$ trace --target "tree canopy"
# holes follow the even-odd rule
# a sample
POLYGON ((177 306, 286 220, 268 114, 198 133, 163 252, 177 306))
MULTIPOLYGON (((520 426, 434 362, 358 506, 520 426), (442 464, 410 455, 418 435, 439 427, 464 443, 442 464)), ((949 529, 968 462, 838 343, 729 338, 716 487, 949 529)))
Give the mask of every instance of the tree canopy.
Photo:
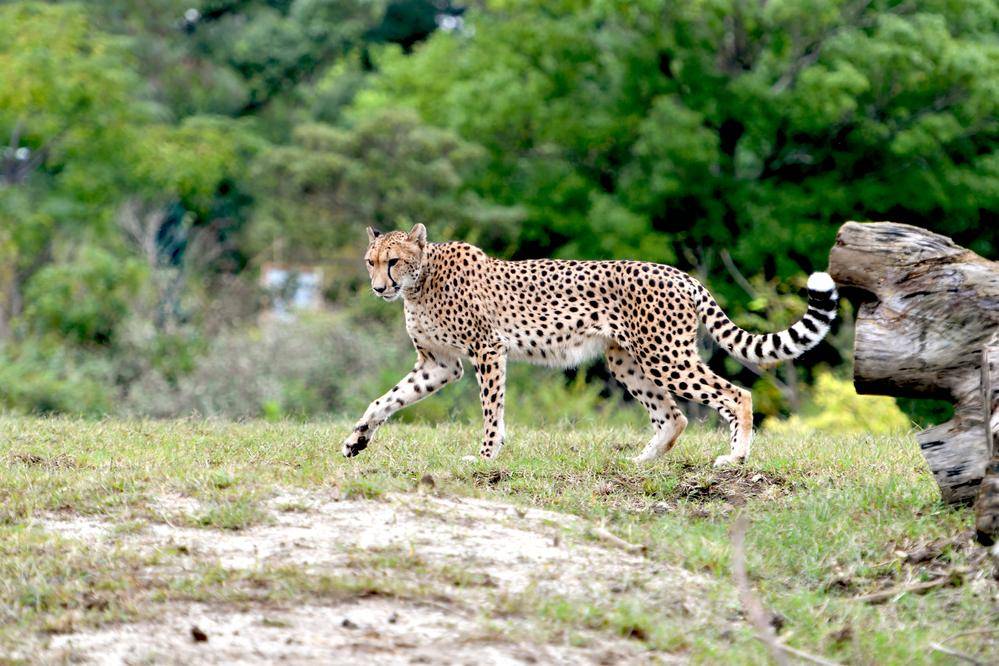
POLYGON ((999 251, 999 5, 989 0, 692 0, 489 0, 466 4, 441 0, 87 0, 65 3, 20 0, 0 5, 0 341, 9 351, 41 338, 70 349, 114 349, 127 322, 156 313, 155 334, 203 325, 234 278, 251 284, 262 261, 272 259, 327 265, 328 296, 338 298, 357 276, 364 226, 391 228, 423 221, 434 239, 466 239, 504 257, 630 258, 671 263, 699 274, 741 322, 780 325, 802 304, 793 296, 807 271, 823 268, 837 227, 847 219, 892 219, 936 230, 989 258, 999 251))

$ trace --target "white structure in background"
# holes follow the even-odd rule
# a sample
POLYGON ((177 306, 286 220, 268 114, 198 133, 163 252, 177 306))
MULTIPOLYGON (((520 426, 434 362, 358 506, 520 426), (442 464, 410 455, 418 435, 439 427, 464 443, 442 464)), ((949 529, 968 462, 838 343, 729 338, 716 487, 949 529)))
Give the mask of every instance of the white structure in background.
POLYGON ((270 307, 264 314, 264 318, 285 322, 293 320, 298 312, 309 311, 317 311, 323 308, 322 288, 323 280, 323 272, 321 268, 309 266, 292 266, 274 263, 264 263, 261 272, 261 285, 270 297, 270 307))

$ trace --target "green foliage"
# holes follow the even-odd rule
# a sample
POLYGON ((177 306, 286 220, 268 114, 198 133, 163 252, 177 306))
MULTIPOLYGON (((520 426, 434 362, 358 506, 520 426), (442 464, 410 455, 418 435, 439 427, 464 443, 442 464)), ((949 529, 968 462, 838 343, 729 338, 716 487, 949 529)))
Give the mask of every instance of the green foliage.
MULTIPOLYGON (((297 366, 233 389, 211 354, 231 362, 241 352, 267 363, 280 350, 262 343, 252 321, 257 267, 266 261, 322 264, 327 297, 357 311, 360 320, 402 334, 399 314, 356 299, 364 225, 393 228, 424 222, 434 240, 463 239, 501 255, 642 259, 676 264, 703 279, 740 325, 769 331, 784 327, 801 312, 803 274, 824 266, 837 226, 846 219, 892 219, 932 228, 989 257, 999 249, 999 157, 999 9, 991 0, 853 3, 845 0, 640 2, 501 0, 470 4, 444 31, 436 23, 452 6, 420 0, 151 0, 81 0, 77 3, 9 2, 0 5, 0 336, 8 351, 40 339, 109 372, 86 371, 87 381, 112 381, 131 411, 201 409, 215 413, 279 417, 358 409, 349 399, 397 379, 364 370, 363 390, 297 366), (206 386, 227 397, 216 404, 191 398, 206 386)), ((514 370, 510 403, 524 382, 524 414, 556 411, 573 420, 605 412, 596 386, 569 384, 554 373, 514 370)), ((788 385, 809 375, 771 374, 756 386, 758 406, 769 416, 786 412, 788 385)), ((475 413, 474 401, 463 389, 415 408, 412 418, 475 413)), ((385 372, 404 371, 410 351, 392 343, 385 372)), ((75 378, 30 366, 36 387, 75 378)), ((14 401, 28 410, 44 401, 33 388, 14 401)), ((830 340, 849 359, 849 332, 830 340)), ((52 402, 73 411, 73 399, 52 402)))
POLYGON ((53 334, 68 342, 78 344, 110 344, 114 339, 117 326, 128 315, 131 298, 140 286, 144 273, 142 266, 134 259, 124 260, 96 247, 85 246, 67 261, 45 267, 36 273, 27 286, 26 297, 29 304, 25 312, 25 319, 36 335, 43 337, 53 334))
POLYGON ((954 405, 950 402, 943 400, 932 400, 905 398, 895 398, 898 406, 912 421, 917 426, 923 428, 950 420, 954 414, 954 405))
POLYGON ((818 373, 811 394, 810 404, 799 414, 782 421, 769 417, 764 423, 764 428, 777 433, 785 433, 805 431, 814 431, 832 434, 858 434, 862 433, 885 434, 902 432, 912 427, 908 417, 898 408, 893 398, 881 396, 861 396, 857 394, 851 381, 838 378, 827 371, 818 373))
POLYGON ((342 315, 322 315, 287 323, 271 322, 261 328, 247 327, 222 333, 205 342, 203 350, 197 350, 198 360, 186 369, 177 367, 174 363, 146 364, 136 369, 119 404, 122 412, 168 417, 194 412, 212 416, 284 418, 291 417, 305 418, 330 413, 362 411, 370 398, 385 389, 378 382, 389 367, 401 375, 412 365, 412 350, 399 329, 388 331, 382 326, 367 328, 342 315))
POLYGON ((203 56, 203 65, 214 71, 226 72, 225 77, 235 74, 246 100, 240 111, 250 111, 272 102, 281 94, 291 92, 300 81, 362 42, 363 33, 376 23, 382 3, 365 0, 297 0, 280 3, 252 0, 221 7, 190 26, 196 52, 203 56))
POLYGON ((486 204, 465 189, 464 182, 482 161, 482 150, 447 131, 425 125, 410 111, 383 110, 360 120, 348 130, 324 124, 307 124, 296 127, 291 145, 274 146, 261 154, 252 167, 260 201, 249 234, 251 246, 259 251, 281 245, 289 259, 317 259, 334 256, 346 248, 346 256, 356 261, 357 246, 364 238, 364 225, 390 229, 422 222, 429 227, 432 239, 464 238, 489 244, 501 243, 514 232, 517 211, 486 204))
POLYGON ((133 138, 132 125, 147 114, 147 106, 133 96, 139 84, 124 42, 96 29, 81 6, 25 2, 0 5, 0 138, 0 220, 0 323, 18 314, 24 281, 50 260, 56 239, 63 235, 77 239, 89 234, 102 232, 109 217, 107 205, 118 196, 118 187, 129 167, 121 158, 133 138))
POLYGON ((64 347, 52 344, 28 344, 15 347, 0 347, 0 409, 33 414, 64 413, 95 416, 109 413, 112 402, 107 377, 107 367, 91 359, 80 360, 79 355, 64 347))
MULTIPOLYGON (((711 260, 719 245, 730 247, 737 264, 751 275, 765 269, 786 277, 822 264, 837 225, 845 219, 895 218, 953 234, 984 254, 996 251, 999 237, 980 226, 999 198, 995 162, 999 46, 992 37, 999 15, 993 4, 981 3, 973 21, 963 6, 940 2, 913 7, 885 2, 857 6, 837 1, 749 4, 733 1, 689 3, 644 2, 639 6, 617 3, 490 3, 497 10, 474 15, 475 36, 437 34, 411 57, 382 54, 380 76, 358 98, 359 113, 401 102, 416 108, 427 121, 451 128, 486 147, 493 156, 489 172, 475 184, 487 196, 528 206, 530 213, 519 240, 603 255, 608 247, 573 243, 591 232, 597 208, 607 209, 606 196, 644 223, 644 236, 662 234, 675 255, 693 263, 711 260)), ((627 242, 612 248, 626 256, 642 255, 641 248, 627 242)))
POLYGON ((239 179, 246 162, 262 144, 233 122, 219 117, 191 116, 176 126, 159 124, 146 127, 133 145, 134 163, 132 174, 138 190, 157 200, 180 200, 187 208, 207 214, 222 183, 239 179))
POLYGON ((13 138, 12 145, 30 150, 32 155, 17 175, 7 179, 15 183, 23 182, 32 172, 32 167, 42 169, 73 194, 75 204, 91 204, 113 195, 119 165, 118 156, 132 138, 128 128, 149 109, 133 97, 139 83, 123 40, 100 32, 88 18, 86 10, 78 5, 58 5, 33 2, 16 2, 0 6, 0 136, 13 138))

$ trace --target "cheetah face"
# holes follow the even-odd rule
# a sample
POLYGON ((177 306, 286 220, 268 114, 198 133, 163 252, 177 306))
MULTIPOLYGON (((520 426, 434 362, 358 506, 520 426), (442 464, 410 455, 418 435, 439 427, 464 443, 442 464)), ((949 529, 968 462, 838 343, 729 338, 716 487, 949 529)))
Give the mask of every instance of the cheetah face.
POLYGON ((424 248, 426 244, 426 229, 423 224, 418 224, 409 232, 396 231, 384 233, 367 227, 369 243, 365 256, 365 261, 374 293, 386 301, 394 301, 402 295, 402 290, 414 286, 420 275, 424 248))

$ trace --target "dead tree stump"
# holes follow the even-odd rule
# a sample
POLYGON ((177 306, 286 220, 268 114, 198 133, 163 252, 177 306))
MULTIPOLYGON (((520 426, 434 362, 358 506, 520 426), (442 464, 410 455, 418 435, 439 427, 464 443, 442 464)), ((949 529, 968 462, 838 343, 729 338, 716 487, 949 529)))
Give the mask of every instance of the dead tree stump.
MULTIPOLYGON (((950 400, 956 408, 952 420, 920 432, 916 438, 940 488, 943 499, 951 503, 974 501, 992 454, 992 433, 998 418, 992 397, 984 398, 983 374, 989 373, 982 361, 985 347, 999 329, 999 265, 953 243, 949 238, 912 226, 888 222, 870 223, 848 222, 841 227, 830 255, 830 274, 839 285, 857 287, 873 294, 876 300, 862 304, 857 314, 854 356, 854 383, 859 393, 950 400)), ((994 529, 999 522, 999 477, 982 488, 988 495, 978 519, 994 529)), ((999 384, 999 375, 993 374, 993 384, 999 384)), ((990 357, 999 355, 999 348, 990 357)))
POLYGON ((988 426, 985 430, 985 445, 990 455, 976 504, 976 527, 979 541, 984 545, 991 545, 999 539, 999 331, 997 331, 982 351, 982 373, 983 417, 988 426))

